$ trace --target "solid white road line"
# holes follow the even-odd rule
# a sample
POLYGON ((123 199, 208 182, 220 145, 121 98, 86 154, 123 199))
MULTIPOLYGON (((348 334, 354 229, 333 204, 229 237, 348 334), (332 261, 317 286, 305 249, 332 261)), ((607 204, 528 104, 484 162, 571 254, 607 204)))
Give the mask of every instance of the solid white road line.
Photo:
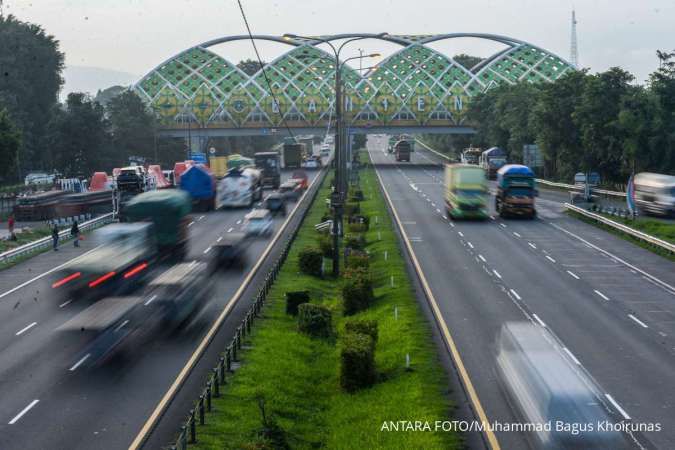
POLYGON ((575 357, 567 347, 563 347, 563 349, 566 353, 577 365, 581 365, 580 361, 575 357))
POLYGON ((517 292, 513 289, 510 289, 510 291, 514 297, 518 300, 521 300, 521 298, 517 292))
POLYGON ((36 399, 30 403, 18 414, 12 419, 10 420, 8 424, 11 425, 15 424, 23 416, 39 402, 39 401, 40 400, 36 399))
POLYGON ((537 248, 536 245, 530 242, 528 242, 528 244, 531 248, 535 249, 537 248))
POLYGON ((629 319, 630 318, 644 328, 649 328, 648 325, 643 322, 633 315, 632 314, 628 314, 629 319))
POLYGON ((68 370, 72 372, 74 371, 84 363, 91 355, 92 354, 87 354, 72 366, 72 367, 68 370))
POLYGON ((626 412, 613 398, 610 394, 605 394, 606 397, 618 411, 624 418, 626 420, 631 420, 631 418, 626 412))
POLYGON ((480 254, 478 256, 482 262, 486 263, 486 259, 480 254))
POLYGON ((556 263, 556 260, 548 255, 546 255, 546 258, 552 262, 552 263, 556 263))
POLYGON ((147 306, 154 301, 157 297, 157 295, 153 295, 143 304, 146 306, 147 306))
POLYGON ((203 253, 206 254, 210 252, 212 248, 211 246, 210 246, 206 248, 203 253))
POLYGON ((73 300, 74 299, 70 299, 68 300, 60 305, 59 304, 59 308, 62 308, 66 306, 72 302, 73 300))
POLYGON ((502 279, 502 277, 499 273, 499 272, 493 269, 493 272, 495 275, 496 276, 500 279, 502 279))
POLYGON ((576 274, 568 270, 565 271, 571 276, 578 280, 580 279, 576 274))
POLYGON ((545 323, 538 317, 538 315, 533 313, 532 315, 535 320, 543 327, 545 328, 547 327, 545 323))
POLYGON ((16 336, 18 336, 22 334, 27 331, 33 327, 37 325, 37 322, 34 322, 32 323, 20 330, 16 333, 16 336))
POLYGON ((594 290, 595 293, 602 298, 607 301, 609 301, 609 298, 601 292, 597 290, 594 290))

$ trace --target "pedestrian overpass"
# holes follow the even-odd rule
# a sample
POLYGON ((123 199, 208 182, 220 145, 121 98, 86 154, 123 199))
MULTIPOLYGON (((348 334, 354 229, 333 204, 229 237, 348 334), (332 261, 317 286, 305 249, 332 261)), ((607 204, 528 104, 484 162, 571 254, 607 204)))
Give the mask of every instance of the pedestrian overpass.
POLYGON ((159 65, 132 87, 160 117, 162 136, 204 138, 221 136, 286 134, 286 126, 298 134, 321 134, 335 124, 335 72, 334 55, 316 47, 323 42, 359 38, 381 39, 402 46, 399 50, 363 74, 345 64, 342 74, 345 101, 344 120, 352 133, 428 133, 461 134, 474 132, 466 118, 467 105, 473 96, 504 83, 531 82, 552 82, 575 68, 565 60, 530 43, 498 35, 473 33, 434 35, 404 35, 342 34, 305 39, 260 35, 253 38, 289 44, 288 51, 251 76, 208 48, 228 42, 249 39, 249 36, 229 36, 209 41, 185 50, 159 65), (451 58, 431 48, 427 44, 443 40, 468 37, 491 40, 506 45, 505 49, 493 54, 469 70, 451 58))

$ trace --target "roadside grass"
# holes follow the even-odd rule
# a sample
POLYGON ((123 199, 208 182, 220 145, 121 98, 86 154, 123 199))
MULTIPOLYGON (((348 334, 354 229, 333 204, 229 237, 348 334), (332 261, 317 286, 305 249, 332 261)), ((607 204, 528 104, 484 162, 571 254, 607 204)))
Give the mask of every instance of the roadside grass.
MULTIPOLYGON (((595 212, 604 217, 666 241, 675 244, 675 224, 669 223, 651 218, 640 217, 634 220, 618 217, 607 214, 595 212)), ((597 222, 587 217, 572 211, 567 211, 567 214, 580 220, 609 232, 621 238, 639 246, 670 260, 675 262, 675 255, 660 248, 649 244, 632 236, 622 232, 604 224, 597 222)))
MULTIPOLYGON (((327 210, 324 201, 329 195, 328 176, 300 230, 289 256, 269 295, 261 320, 257 321, 241 355, 241 366, 229 379, 220 398, 214 400, 214 413, 206 415, 207 425, 199 427, 197 449, 272 448, 261 446, 258 433, 262 426, 259 402, 264 399, 266 416, 272 415, 285 433, 290 448, 368 449, 385 448, 452 449, 462 447, 459 435, 452 432, 381 431, 384 421, 433 421, 452 418, 453 406, 450 400, 447 375, 438 358, 430 327, 416 300, 396 235, 372 168, 361 170, 361 186, 366 198, 361 204, 361 211, 371 217, 370 230, 366 234, 375 288, 376 303, 368 309, 351 317, 377 320, 380 329, 375 356, 379 379, 373 387, 350 394, 343 391, 339 384, 339 344, 334 340, 312 339, 298 332, 296 319, 285 314, 285 291, 309 290, 312 303, 327 305, 333 312, 333 324, 338 335, 343 332, 346 319, 342 315, 340 281, 329 277, 321 279, 301 274, 298 267, 298 254, 305 246, 316 246, 318 234, 313 228, 327 210), (410 371, 405 368, 406 354, 410 356, 410 371)), ((326 260, 327 273, 331 264, 326 260)))
POLYGON ((32 228, 26 231, 17 231, 15 232, 17 239, 16 241, 6 240, 0 240, 0 253, 1 253, 40 239, 51 234, 50 228, 44 227, 32 228))

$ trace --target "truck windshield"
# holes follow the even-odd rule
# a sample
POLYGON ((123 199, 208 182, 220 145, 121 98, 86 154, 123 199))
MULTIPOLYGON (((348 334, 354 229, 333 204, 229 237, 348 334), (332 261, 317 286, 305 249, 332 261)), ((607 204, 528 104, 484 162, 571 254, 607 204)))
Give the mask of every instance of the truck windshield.
POLYGON ((508 195, 511 196, 525 196, 532 197, 533 195, 533 190, 529 188, 510 188, 508 191, 508 195))
POLYGON ((466 196, 482 196, 484 193, 484 191, 479 189, 456 189, 455 192, 457 195, 466 196))

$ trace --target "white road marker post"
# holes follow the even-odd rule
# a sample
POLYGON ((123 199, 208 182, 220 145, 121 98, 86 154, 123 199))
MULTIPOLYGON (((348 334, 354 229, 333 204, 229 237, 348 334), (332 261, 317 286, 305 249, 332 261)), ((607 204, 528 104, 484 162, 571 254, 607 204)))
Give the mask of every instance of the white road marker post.
POLYGON ((394 314, 395 320, 398 320, 398 308, 396 305, 394 309, 394 314))
POLYGON ((384 253, 384 260, 387 261, 388 259, 388 251, 385 250, 384 253))

